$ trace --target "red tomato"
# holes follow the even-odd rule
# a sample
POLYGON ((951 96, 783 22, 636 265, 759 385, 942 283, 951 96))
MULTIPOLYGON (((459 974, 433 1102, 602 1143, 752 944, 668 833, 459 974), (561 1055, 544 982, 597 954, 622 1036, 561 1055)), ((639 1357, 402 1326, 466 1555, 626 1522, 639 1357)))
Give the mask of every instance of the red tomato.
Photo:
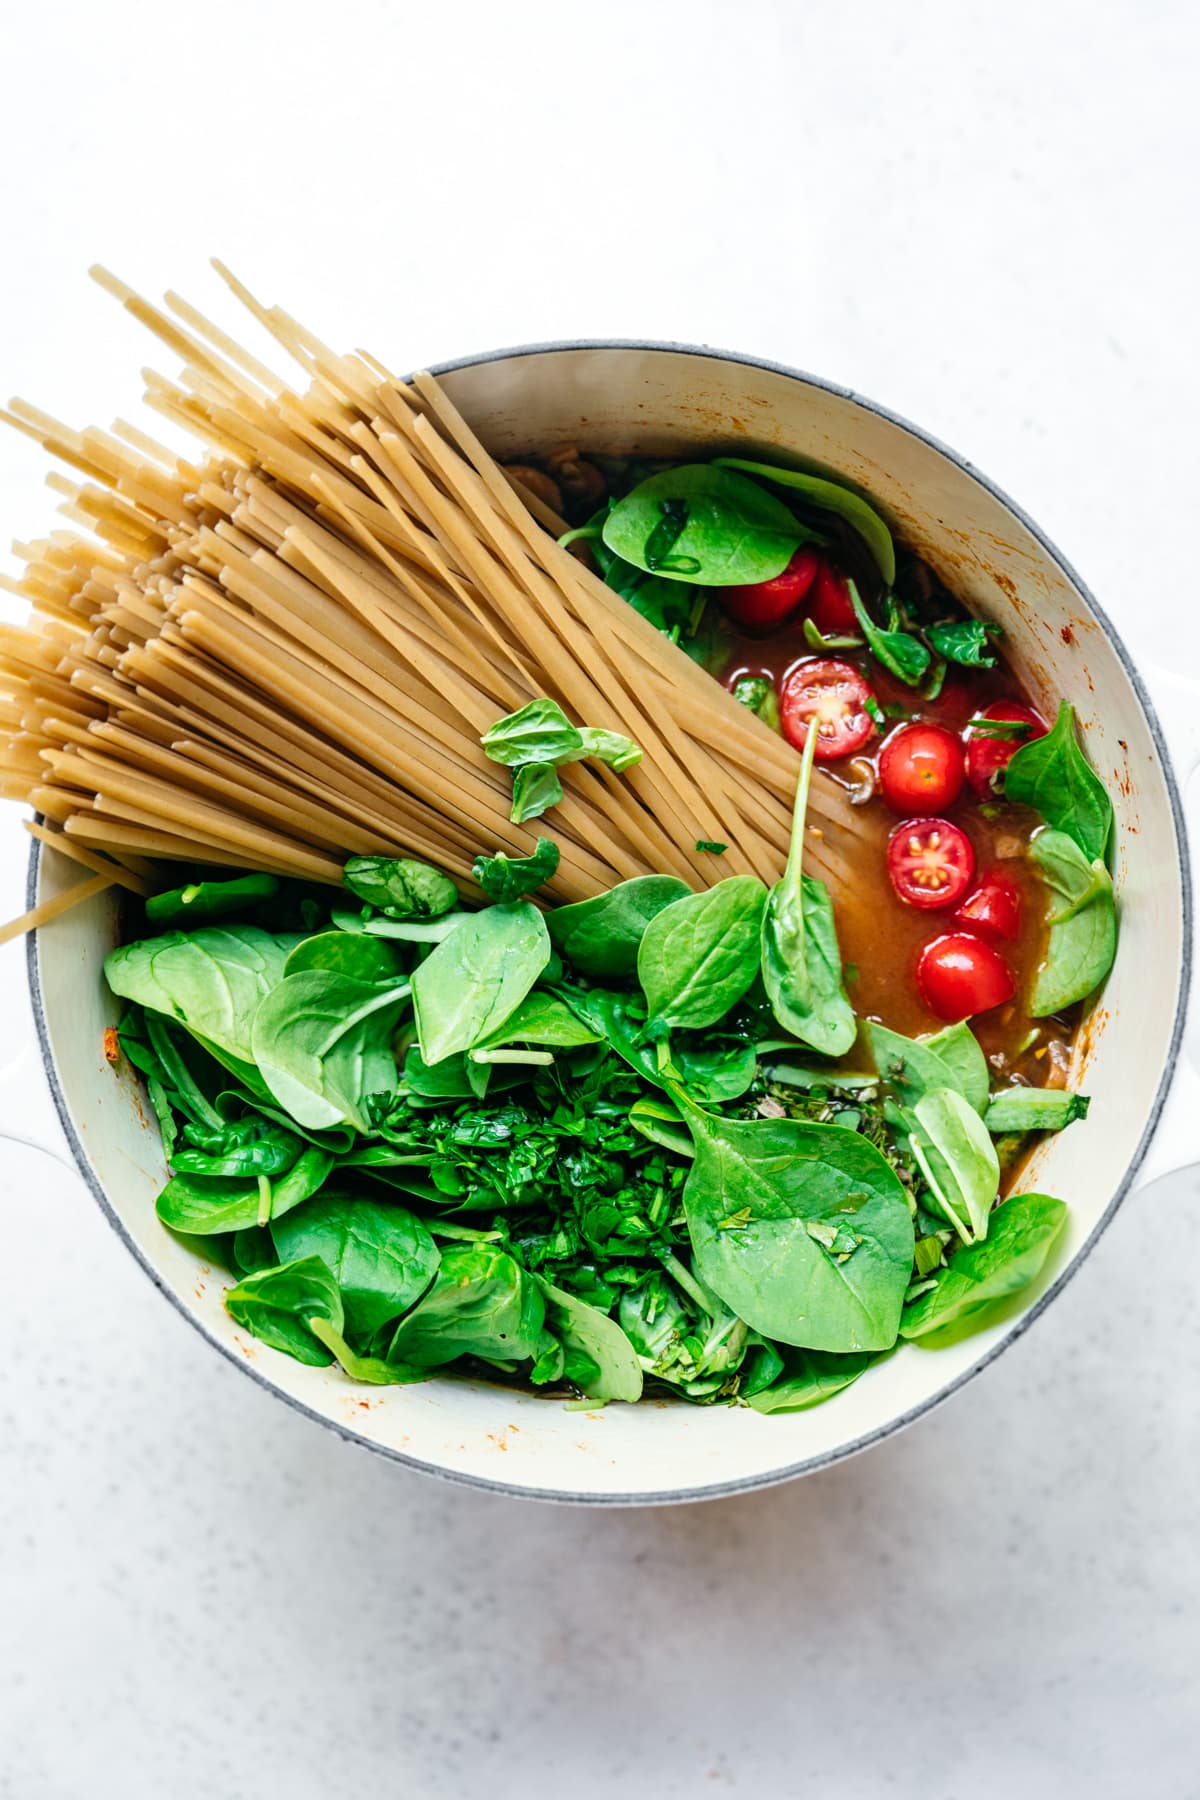
POLYGON ((942 1020, 952 1023, 991 1009, 1010 1000, 1016 991, 1014 978, 1008 966, 996 950, 976 937, 952 932, 935 938, 924 946, 917 960, 916 973, 917 984, 923 1001, 942 1020))
POLYGON ((819 566, 813 583, 809 614, 815 626, 825 636, 859 635, 859 628, 846 581, 828 562, 818 558, 819 566))
POLYGON ((983 721, 993 720, 1025 723, 1029 728, 1025 734, 996 736, 976 735, 968 724, 966 743, 966 776, 975 792, 981 799, 993 798, 1001 791, 1000 776, 1015 752, 1022 744, 1046 735, 1047 727, 1037 714, 1019 702, 1003 700, 991 704, 980 716, 983 721))
POLYGON ((806 599, 817 577, 822 559, 810 548, 802 546, 795 552, 785 570, 774 578, 754 584, 720 588, 716 589, 720 607, 737 625, 750 632, 770 632, 784 623, 806 599))
POLYGON ((969 840, 959 828, 942 817, 909 818, 894 829, 888 840, 887 867, 894 889, 903 901, 918 908, 931 909, 955 905, 968 891, 974 874, 974 853, 969 840))
POLYGON ((1021 916, 1021 898, 1018 884, 1012 876, 1001 869, 994 868, 984 875, 976 888, 954 914, 955 921, 965 929, 986 938, 999 941, 1014 941, 1020 936, 1021 916))
POLYGON ((784 734, 797 749, 803 749, 810 724, 815 722, 818 737, 813 756, 819 761, 830 761, 858 752, 870 738, 875 726, 865 704, 873 697, 867 683, 853 666, 833 659, 816 659, 798 663, 786 674, 780 691, 781 721, 784 734))
POLYGON ((960 794, 965 776, 964 752, 960 739, 942 726, 914 723, 902 726, 888 738, 879 757, 879 777, 883 798, 891 809, 900 814, 929 814, 943 811, 952 806, 960 794))

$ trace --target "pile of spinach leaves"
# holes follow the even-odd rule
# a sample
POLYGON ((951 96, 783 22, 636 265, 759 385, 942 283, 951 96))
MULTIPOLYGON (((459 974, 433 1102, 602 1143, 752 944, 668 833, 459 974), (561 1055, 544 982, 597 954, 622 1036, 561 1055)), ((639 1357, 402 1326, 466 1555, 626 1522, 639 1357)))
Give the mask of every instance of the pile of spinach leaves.
POLYGON ((172 1173, 157 1202, 162 1222, 233 1272, 226 1306, 241 1326, 277 1349, 368 1383, 407 1383, 451 1366, 574 1393, 578 1405, 637 1399, 648 1382, 692 1401, 741 1400, 765 1412, 805 1408, 842 1389, 900 1341, 964 1328, 1039 1275, 1066 1215, 1058 1200, 1024 1195, 996 1207, 1001 1172, 992 1136, 1060 1128, 1087 1108, 1082 1097, 990 1092, 987 1064, 966 1025, 918 1042, 857 1022, 845 993, 830 896, 801 866, 811 754, 801 760, 792 855, 776 887, 736 875, 696 894, 672 876, 639 876, 587 901, 542 912, 528 896, 558 863, 549 839, 530 858, 480 857, 475 870, 487 904, 465 904, 449 877, 421 862, 352 857, 341 898, 287 884, 204 883, 202 925, 175 900, 147 905, 147 933, 107 958, 108 985, 125 1003, 119 1041, 148 1086, 172 1173))

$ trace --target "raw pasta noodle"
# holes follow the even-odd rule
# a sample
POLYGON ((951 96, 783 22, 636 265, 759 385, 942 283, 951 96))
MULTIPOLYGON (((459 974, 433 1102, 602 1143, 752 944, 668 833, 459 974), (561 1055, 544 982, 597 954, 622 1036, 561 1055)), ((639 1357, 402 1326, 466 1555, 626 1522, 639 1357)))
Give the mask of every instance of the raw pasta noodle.
MULTIPOLYGON (((347 853, 417 854, 444 867, 470 896, 472 859, 482 850, 529 855, 539 834, 553 834, 562 854, 548 897, 576 901, 651 868, 705 885, 713 864, 699 842, 726 843, 721 872, 777 879, 786 856, 797 755, 554 539, 564 522, 494 461, 432 375, 401 382, 366 352, 341 358, 278 308, 263 306, 219 263, 228 286, 304 372, 293 388, 175 293, 158 309, 102 270, 96 279, 184 362, 178 381, 147 373, 146 403, 203 441, 198 460, 181 458, 134 425, 74 431, 20 400, 1 416, 74 471, 50 477, 75 530, 23 547, 24 578, 3 583, 33 608, 26 627, 0 627, 0 789, 49 821, 31 829, 96 872, 79 897, 107 882, 145 892, 148 858, 258 869, 336 885, 347 853), (562 768, 563 801, 530 826, 510 822, 511 775, 485 757, 479 738, 492 722, 544 694, 575 719, 632 737, 644 759, 620 774, 586 762, 562 768)), ((836 882, 857 825, 836 782, 818 781, 812 794, 810 867, 836 882)))

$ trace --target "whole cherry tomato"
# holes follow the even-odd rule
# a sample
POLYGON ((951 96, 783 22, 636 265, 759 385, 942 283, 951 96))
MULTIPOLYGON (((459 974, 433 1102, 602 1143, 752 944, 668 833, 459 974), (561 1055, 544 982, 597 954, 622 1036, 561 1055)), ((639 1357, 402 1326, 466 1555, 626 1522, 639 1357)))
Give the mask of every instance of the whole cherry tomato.
POLYGON ((715 590, 722 610, 742 629, 756 633, 770 632, 782 625, 807 598, 822 565, 819 555, 806 545, 796 550, 785 570, 775 577, 755 584, 725 587, 715 590))
POLYGON ((1047 727, 1037 714, 1019 702, 1003 700, 992 704, 966 728, 966 771, 971 787, 981 799, 993 799, 1002 789, 1002 773, 1018 748, 1023 744, 1046 735, 1047 727), (990 735, 987 728, 989 722, 1000 723, 1001 731, 990 735), (1024 731, 1003 731, 1005 724, 1027 727, 1024 731))
POLYGON ((823 558, 819 562, 812 588, 808 615, 823 636, 859 635, 859 627, 846 580, 823 558))
POLYGON ((916 967, 917 985, 925 1004, 942 1020, 952 1024, 1010 1001, 1015 992, 1015 981, 1007 964, 992 946, 975 937, 960 933, 952 933, 933 938, 920 952, 916 967))
POLYGON ((1021 934, 1021 894, 1016 880, 1001 868, 993 868, 982 877, 974 890, 956 911, 954 918, 965 930, 994 941, 1016 941, 1021 934))
POLYGON ((965 778, 965 761, 962 743, 956 735, 938 724, 913 723, 902 726, 887 739, 879 756, 879 778, 883 799, 892 810, 902 815, 942 813, 959 798, 965 778))

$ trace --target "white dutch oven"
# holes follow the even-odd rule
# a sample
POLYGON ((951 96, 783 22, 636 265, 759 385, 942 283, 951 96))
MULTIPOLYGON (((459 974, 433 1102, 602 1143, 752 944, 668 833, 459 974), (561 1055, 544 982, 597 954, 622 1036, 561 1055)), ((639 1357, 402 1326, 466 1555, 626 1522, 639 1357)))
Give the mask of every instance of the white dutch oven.
MULTIPOLYGON (((1116 879, 1124 913, 1120 954, 1100 1005, 1084 1032, 1073 1079, 1094 1097, 1090 1120, 1040 1148, 1022 1184, 1062 1196, 1070 1205, 1069 1235, 1047 1277, 988 1329, 947 1350, 905 1346, 843 1395, 811 1412, 765 1418, 747 1409, 656 1403, 569 1413, 558 1402, 472 1381, 440 1379, 418 1387, 358 1389, 338 1373, 307 1368, 245 1335, 222 1309, 225 1276, 176 1242, 157 1222, 153 1201, 166 1176, 159 1141, 130 1074, 114 1072, 102 1058, 102 1030, 116 1015, 101 981, 102 960, 115 941, 115 906, 105 898, 75 910, 30 942, 29 973, 46 1074, 75 1161, 109 1219, 158 1286, 223 1354, 297 1409, 399 1462, 465 1482, 531 1496, 598 1503, 675 1501, 735 1493, 808 1472, 883 1440, 961 1386, 1025 1330, 1081 1263, 1136 1178, 1143 1183, 1200 1153, 1194 1073, 1182 1068, 1164 1116, 1180 1050, 1190 961, 1191 899, 1179 794, 1158 722, 1123 645, 1056 550, 1016 508, 960 460, 910 427, 849 393, 775 365, 677 346, 580 343, 502 352, 442 370, 449 392, 492 450, 503 457, 570 443, 602 451, 763 453, 815 465, 869 492, 901 533, 982 616, 1001 625, 1020 676, 1047 708, 1064 694, 1079 708, 1090 754, 1113 794, 1118 819, 1116 879)), ((39 900, 78 880, 74 867, 34 849, 30 887, 39 900)))

